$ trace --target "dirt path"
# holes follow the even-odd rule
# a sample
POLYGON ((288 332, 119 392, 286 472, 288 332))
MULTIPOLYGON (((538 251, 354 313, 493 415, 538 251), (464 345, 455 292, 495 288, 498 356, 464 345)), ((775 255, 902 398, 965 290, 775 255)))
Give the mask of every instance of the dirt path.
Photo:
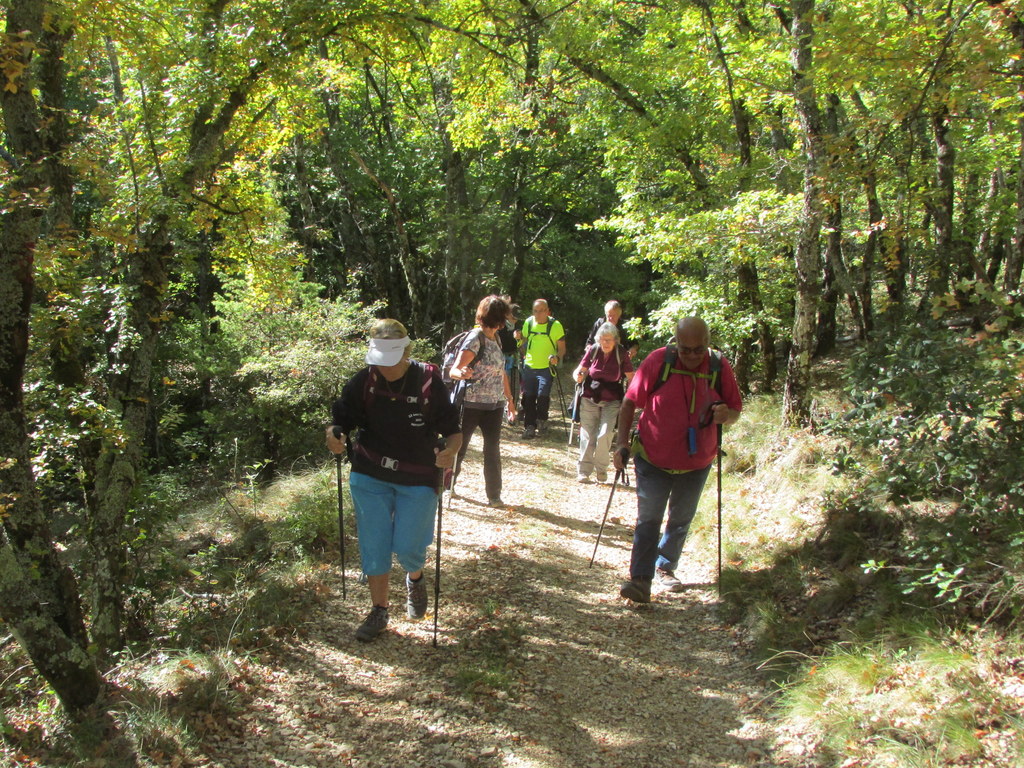
POLYGON ((573 465, 560 431, 543 441, 523 442, 507 427, 503 444, 505 510, 485 507, 478 438, 474 439, 456 497, 444 515, 442 593, 438 647, 432 648, 432 619, 414 623, 404 618, 404 592, 397 569, 392 583, 402 602, 393 608, 390 630, 373 644, 358 644, 352 632, 368 608, 368 594, 350 566, 348 601, 342 602, 340 590, 311 612, 306 628, 250 668, 247 714, 211 729, 201 748, 208 766, 316 766, 465 768, 469 766, 635 768, 774 765, 760 709, 768 693, 731 629, 717 619, 713 562, 693 563, 691 556, 678 575, 692 587, 679 595, 661 594, 651 606, 632 607, 616 593, 627 567, 636 496, 631 488, 618 487, 594 568, 587 569, 610 485, 577 485, 573 465))

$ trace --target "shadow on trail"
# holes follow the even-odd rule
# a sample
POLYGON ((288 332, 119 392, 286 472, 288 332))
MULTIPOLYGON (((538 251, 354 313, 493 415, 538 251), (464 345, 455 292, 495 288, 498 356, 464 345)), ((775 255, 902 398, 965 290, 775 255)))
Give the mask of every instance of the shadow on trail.
MULTIPOLYGON (((737 701, 736 665, 725 648, 729 634, 718 624, 713 606, 687 601, 685 594, 634 609, 611 595, 617 584, 606 568, 587 569, 587 560, 553 547, 542 558, 526 556, 514 546, 467 550, 469 556, 443 562, 439 648, 431 647, 432 621, 408 622, 396 599, 390 629, 374 643, 360 644, 352 634, 369 605, 366 587, 352 586, 345 604, 336 599, 310 615, 309 634, 275 649, 275 664, 295 689, 278 693, 272 702, 248 700, 250 760, 257 754, 265 764, 327 765, 326 755, 354 758, 359 766, 442 765, 451 762, 496 767, 514 762, 550 768, 745 765, 744 755, 760 746, 733 733, 743 725, 737 701), (295 736, 286 742, 266 737, 283 729, 295 736)), ((392 588, 401 586, 396 572, 392 588)))

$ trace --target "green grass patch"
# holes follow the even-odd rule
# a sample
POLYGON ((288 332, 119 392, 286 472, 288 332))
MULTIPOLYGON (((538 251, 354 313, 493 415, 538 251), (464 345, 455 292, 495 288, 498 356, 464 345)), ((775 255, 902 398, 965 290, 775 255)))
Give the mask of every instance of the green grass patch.
POLYGON ((1019 756, 1024 745, 1019 727, 1022 711, 1020 675, 999 674, 1007 663, 1023 651, 1019 640, 1010 641, 987 632, 966 636, 940 630, 920 631, 890 636, 881 641, 840 647, 807 665, 801 674, 785 691, 781 707, 785 717, 816 735, 822 750, 853 765, 938 766, 982 761, 999 765, 1008 756, 1019 756))
POLYGON ((504 610, 504 606, 495 598, 486 598, 479 607, 479 614, 471 622, 471 630, 460 644, 459 653, 459 664, 454 677, 455 687, 463 693, 474 697, 501 692, 505 694, 512 693, 519 678, 518 668, 525 634, 525 627, 519 616, 512 612, 504 610))

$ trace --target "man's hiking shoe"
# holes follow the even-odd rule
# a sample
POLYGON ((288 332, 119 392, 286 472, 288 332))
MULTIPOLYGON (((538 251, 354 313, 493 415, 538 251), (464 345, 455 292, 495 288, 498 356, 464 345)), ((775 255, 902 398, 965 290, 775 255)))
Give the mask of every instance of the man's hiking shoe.
POLYGON ((548 424, 547 420, 538 420, 537 425, 537 435, 540 437, 546 436, 548 432, 548 424))
POLYGON ((406 608, 408 618, 415 619, 419 619, 423 618, 426 612, 428 604, 428 599, 426 581, 425 577, 421 575, 420 579, 416 581, 411 580, 406 574, 407 600, 406 608))
POLYGON ((684 591, 684 586, 672 571, 658 569, 656 573, 656 582, 661 590, 675 593, 684 591))
POLYGON ((372 609, 363 622, 357 629, 355 633, 357 640, 364 642, 370 642, 374 640, 388 624, 388 610, 385 606, 374 605, 372 609))
POLYGON ((597 471, 595 475, 596 482, 601 483, 606 483, 608 478, 607 472, 603 472, 597 471))
POLYGON ((536 428, 532 426, 526 426, 522 435, 523 439, 532 439, 536 437, 536 428))
POLYGON ((494 497, 489 499, 488 500, 488 506, 494 508, 499 508, 507 506, 500 497, 494 497))
POLYGON ((651 586, 652 580, 649 578, 641 578, 637 577, 623 583, 620 588, 620 596, 638 603, 647 603, 651 602, 651 586))
POLYGON ((592 482, 589 476, 584 474, 579 474, 577 478, 577 482, 583 484, 588 484, 592 482))

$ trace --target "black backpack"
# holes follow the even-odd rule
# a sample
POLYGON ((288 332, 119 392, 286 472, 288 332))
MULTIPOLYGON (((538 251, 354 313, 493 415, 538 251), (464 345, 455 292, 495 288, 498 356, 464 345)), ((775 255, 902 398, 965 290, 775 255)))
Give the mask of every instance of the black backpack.
MULTIPOLYGON (((668 379, 672 372, 674 364, 677 358, 677 352, 674 344, 669 344, 665 349, 661 373, 655 381, 648 394, 650 396, 668 379)), ((722 365, 722 356, 720 350, 710 349, 709 373, 698 375, 710 379, 710 389, 716 389, 722 365)))
MULTIPOLYGON (((441 353, 441 364, 440 368, 442 380, 451 392, 459 382, 451 378, 450 371, 457 361, 460 353, 470 335, 475 332, 480 332, 478 328, 474 328, 455 335, 446 342, 441 353)), ((473 368, 481 356, 477 354, 469 364, 468 368, 473 368)))

